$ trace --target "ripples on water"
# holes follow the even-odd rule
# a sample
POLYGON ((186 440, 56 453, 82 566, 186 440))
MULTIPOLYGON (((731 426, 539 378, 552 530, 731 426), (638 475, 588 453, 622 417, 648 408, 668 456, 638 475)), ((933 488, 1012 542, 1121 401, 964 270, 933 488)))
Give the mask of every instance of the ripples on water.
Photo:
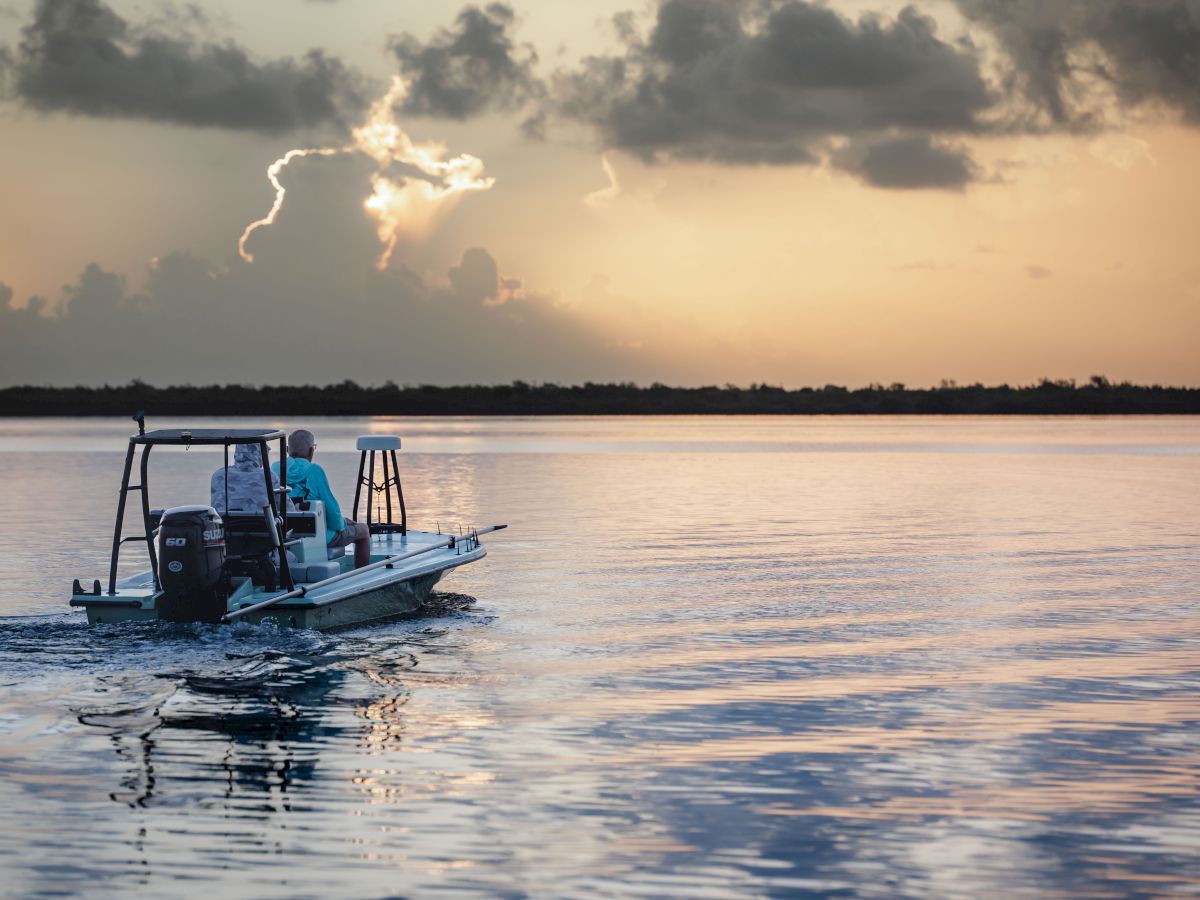
MULTIPOLYGON (((0 424, 5 490, 0 494, 0 860, 6 892, 25 896, 58 892, 315 896, 425 894, 758 896, 769 895, 1116 895, 1194 892, 1200 885, 1200 731, 1200 422, 1194 419, 1057 420, 690 419, 323 422, 316 427, 335 486, 353 483, 352 435, 371 429, 405 434, 406 489, 419 522, 512 522, 484 562, 452 575, 426 617, 329 635, 243 626, 87 626, 63 607, 70 578, 102 575, 123 437, 113 423, 60 423, 0 424), (105 450, 81 455, 78 440, 105 450)), ((190 453, 157 460, 166 501, 186 501, 214 463, 190 453)))

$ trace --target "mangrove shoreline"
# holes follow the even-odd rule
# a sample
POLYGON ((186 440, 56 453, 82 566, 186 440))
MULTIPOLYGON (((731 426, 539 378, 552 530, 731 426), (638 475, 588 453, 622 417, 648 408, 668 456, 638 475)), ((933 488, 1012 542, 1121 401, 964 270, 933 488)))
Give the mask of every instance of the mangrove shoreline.
POLYGON ((772 385, 684 387, 625 383, 573 385, 514 383, 502 385, 435 386, 359 385, 351 381, 325 386, 259 386, 231 385, 155 387, 136 380, 122 386, 78 387, 19 386, 0 389, 0 417, 88 416, 127 416, 141 410, 152 416, 482 416, 759 414, 763 415, 1071 415, 1200 414, 1200 388, 1113 383, 1097 375, 1085 383, 1048 379, 1026 386, 941 383, 937 388, 874 385, 854 389, 835 385, 813 388, 786 389, 772 385))

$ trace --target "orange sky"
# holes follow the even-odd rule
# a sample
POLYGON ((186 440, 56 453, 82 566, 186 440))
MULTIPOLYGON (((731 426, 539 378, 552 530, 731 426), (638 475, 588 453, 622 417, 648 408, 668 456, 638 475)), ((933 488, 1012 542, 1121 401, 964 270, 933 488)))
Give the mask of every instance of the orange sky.
MULTIPOLYGON (((970 150, 976 170, 969 184, 951 189, 883 189, 831 164, 763 165, 666 155, 651 163, 577 122, 553 121, 540 141, 521 131, 526 108, 490 108, 465 118, 399 115, 399 125, 417 141, 444 141, 448 158, 464 152, 478 157, 495 186, 457 196, 426 228, 401 230, 386 292, 419 283, 420 299, 348 301, 374 289, 364 265, 380 256, 367 209, 369 168, 353 160, 299 160, 281 174, 288 193, 277 224, 253 237, 267 250, 258 273, 242 273, 236 239, 272 202, 265 166, 292 147, 341 145, 335 129, 311 126, 271 133, 118 114, 99 117, 74 109, 40 110, 15 98, 0 108, 0 297, 20 308, 36 295, 71 318, 90 294, 75 283, 88 263, 122 278, 121 310, 160 303, 152 260, 184 254, 199 260, 222 291, 245 290, 232 308, 251 307, 285 333, 297 317, 288 300, 310 265, 322 287, 302 304, 309 319, 324 307, 350 330, 387 327, 402 341, 445 342, 441 355, 347 349, 311 378, 449 382, 480 380, 660 380, 679 383, 767 381, 789 385, 836 383, 1028 382, 1044 376, 1200 384, 1200 263, 1193 248, 1200 182, 1195 173, 1200 137, 1172 108, 1139 105, 1098 128, 956 135, 947 139, 970 150), (467 285, 463 253, 474 246, 495 262, 481 289, 467 285), (570 330, 562 353, 549 352, 558 329, 570 330)), ((396 66, 381 50, 383 34, 409 32, 424 41, 455 17, 409 3, 346 17, 347 3, 222 7, 200 30, 233 37, 254 60, 297 55, 318 45, 382 84, 396 66)), ((63 349, 80 338, 5 318, 0 327, 46 347, 0 362, 0 381, 69 383, 123 375, 161 382, 197 379, 207 363, 168 364, 178 353, 94 369, 63 349)), ((538 49, 536 72, 548 82, 589 53, 612 53, 617 41, 604 21, 624 4, 516 4, 515 35, 538 49)), ((219 361, 224 380, 269 380, 270 369, 227 356, 219 361)), ((0 19, 0 43, 16 47, 34 6, 0 19)), ((950 4, 934 4, 939 38, 967 32, 950 4)), ((892 23, 894 4, 834 4, 853 30, 863 9, 878 9, 892 23)), ((112 13, 136 22, 140 7, 113 2, 112 13)), ((646 35, 653 26, 652 7, 637 20, 646 35)), ((160 339, 147 319, 144 339, 160 339)))

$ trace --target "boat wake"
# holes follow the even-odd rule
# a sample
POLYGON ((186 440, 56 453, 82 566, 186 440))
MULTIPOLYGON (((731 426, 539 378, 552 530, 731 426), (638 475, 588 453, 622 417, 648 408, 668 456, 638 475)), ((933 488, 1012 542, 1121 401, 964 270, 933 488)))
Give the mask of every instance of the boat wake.
POLYGON ((176 803, 223 804, 236 812, 289 809, 289 790, 310 783, 326 749, 365 737, 398 740, 400 715, 409 699, 411 679, 420 676, 424 685, 454 664, 454 630, 488 624, 491 618, 473 615, 474 599, 464 594, 435 594, 422 616, 333 634, 269 626, 142 623, 90 627, 77 614, 0 618, 0 778, 37 793, 60 790, 40 776, 38 763, 66 750, 61 735, 74 732, 85 747, 91 734, 104 742, 62 768, 78 771, 81 790, 98 783, 111 801, 134 808, 176 803))
POLYGON ((476 599, 465 594, 434 592, 418 614, 330 634, 244 622, 226 626, 196 623, 136 622, 90 626, 76 613, 0 618, 0 685, 28 687, 30 682, 89 672, 97 692, 114 694, 128 691, 136 681, 177 682, 193 691, 208 693, 249 693, 302 688, 310 675, 360 661, 368 663, 382 661, 397 647, 421 647, 445 635, 449 628, 489 623, 491 617, 472 614, 476 599))

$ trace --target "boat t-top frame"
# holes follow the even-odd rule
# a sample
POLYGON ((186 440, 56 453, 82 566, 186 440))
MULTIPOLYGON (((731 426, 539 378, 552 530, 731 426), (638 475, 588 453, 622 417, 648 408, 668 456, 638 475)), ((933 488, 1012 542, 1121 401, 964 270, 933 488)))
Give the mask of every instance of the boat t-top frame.
MULTIPOLYGON (((286 433, 275 429, 158 429, 146 433, 143 418, 139 415, 134 417, 139 427, 139 434, 130 436, 119 495, 108 583, 108 595, 116 595, 118 560, 121 547, 126 542, 145 541, 148 550, 155 590, 161 590, 161 586, 148 489, 148 464, 150 452, 155 446, 223 446, 226 473, 229 467, 229 446, 255 443, 260 449, 266 494, 268 502, 263 509, 265 524, 274 530, 273 542, 279 549, 279 572, 282 583, 288 591, 295 587, 284 547, 287 531, 287 503, 281 503, 272 482, 268 443, 279 441, 280 483, 279 495, 287 493, 287 472, 286 433), (144 529, 141 535, 122 535, 128 494, 135 491, 140 492, 144 529), (131 485, 130 480, 135 453, 137 446, 142 447, 140 458, 140 484, 131 485)), ((226 475, 226 493, 228 493, 228 475, 226 475)))

